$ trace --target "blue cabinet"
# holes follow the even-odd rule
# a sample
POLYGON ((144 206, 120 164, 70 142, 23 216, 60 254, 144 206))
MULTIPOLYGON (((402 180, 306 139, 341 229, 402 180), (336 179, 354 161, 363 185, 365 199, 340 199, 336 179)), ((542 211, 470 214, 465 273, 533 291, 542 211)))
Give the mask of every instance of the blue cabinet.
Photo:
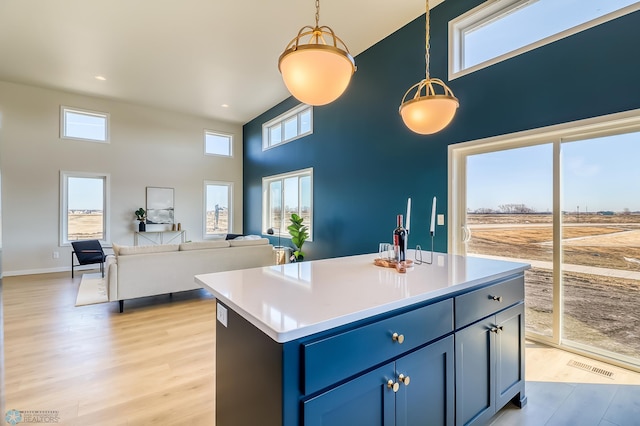
POLYGON ((454 358, 453 335, 443 339, 402 357, 397 360, 347 382, 308 400, 303 403, 304 426, 343 426, 361 425, 408 426, 428 423, 435 425, 454 425, 454 358))
POLYGON ((382 425, 407 426, 424 425, 483 425, 509 400, 524 405, 524 276, 518 274, 466 291, 459 291, 444 297, 416 304, 284 343, 278 343, 228 306, 228 325, 216 324, 216 425, 221 426, 260 426, 382 425))
POLYGON ((511 400, 521 407, 526 403, 524 392, 524 304, 522 302, 481 320, 455 332, 456 376, 456 425, 460 426, 483 425, 501 408, 511 400))

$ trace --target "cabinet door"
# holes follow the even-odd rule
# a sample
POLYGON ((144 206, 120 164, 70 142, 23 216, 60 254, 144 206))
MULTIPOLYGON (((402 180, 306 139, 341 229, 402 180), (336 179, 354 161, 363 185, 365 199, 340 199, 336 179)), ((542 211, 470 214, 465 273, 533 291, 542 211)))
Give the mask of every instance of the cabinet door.
POLYGON ((520 401, 524 400, 524 304, 521 303, 515 306, 497 314, 496 321, 500 331, 496 336, 496 410, 498 410, 508 403, 513 397, 520 393, 520 401))
POLYGON ((395 381, 393 363, 391 363, 358 377, 304 402, 303 406, 304 426, 352 426, 357 425, 380 426, 393 426, 395 419, 395 392, 387 386, 389 379, 395 381))
POLYGON ((460 426, 464 425, 483 424, 492 417, 495 412, 495 377, 494 373, 495 359, 495 353, 493 349, 495 342, 496 328, 494 323, 495 315, 487 318, 456 332, 455 336, 456 412, 456 425, 460 426))
POLYGON ((453 425, 455 412, 454 407, 454 339, 452 335, 397 360, 396 365, 396 376, 395 380, 400 382, 400 388, 396 395, 396 426, 431 425, 453 425), (408 386, 399 380, 400 373, 409 378, 408 386))

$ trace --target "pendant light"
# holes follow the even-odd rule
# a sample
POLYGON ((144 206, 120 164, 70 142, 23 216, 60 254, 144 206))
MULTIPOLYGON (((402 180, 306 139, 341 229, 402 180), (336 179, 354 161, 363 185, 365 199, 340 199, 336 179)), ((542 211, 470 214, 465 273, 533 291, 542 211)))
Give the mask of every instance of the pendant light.
POLYGON ((306 26, 299 30, 297 37, 289 43, 279 59, 278 66, 286 86, 292 95, 303 103, 316 106, 328 104, 336 99, 345 91, 356 68, 354 60, 343 41, 327 26, 319 27, 319 0, 316 1, 315 27, 306 26), (305 43, 304 38, 308 38, 305 43))
POLYGON ((436 133, 446 127, 452 120, 459 105, 458 100, 442 80, 430 77, 429 70, 429 54, 430 44, 429 40, 430 18, 429 1, 426 0, 426 31, 425 46, 426 78, 413 86, 405 93, 399 108, 399 112, 406 126, 412 131, 423 135, 436 133), (414 88, 416 93, 410 99, 406 98, 414 88), (438 94, 435 90, 439 86, 443 93, 438 94))

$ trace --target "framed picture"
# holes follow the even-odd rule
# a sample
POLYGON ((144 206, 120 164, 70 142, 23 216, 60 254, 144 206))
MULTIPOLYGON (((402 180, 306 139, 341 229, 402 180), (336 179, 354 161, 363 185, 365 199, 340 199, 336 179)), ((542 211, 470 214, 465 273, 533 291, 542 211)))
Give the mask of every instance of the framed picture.
POLYGON ((146 187, 146 203, 147 215, 146 224, 174 224, 174 188, 152 187, 146 187))

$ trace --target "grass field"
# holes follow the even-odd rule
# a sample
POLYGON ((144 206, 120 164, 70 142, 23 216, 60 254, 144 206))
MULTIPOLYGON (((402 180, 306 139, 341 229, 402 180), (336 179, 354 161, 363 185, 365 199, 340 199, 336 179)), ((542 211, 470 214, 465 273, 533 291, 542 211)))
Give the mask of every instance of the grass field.
POLYGON ((85 213, 69 212, 68 217, 68 240, 71 241, 93 239, 103 239, 103 217, 102 213, 85 213))
MULTIPOLYGON (((603 268, 602 273, 595 274, 587 269, 583 272, 563 272, 564 321, 563 338, 632 357, 640 364, 640 301, 640 280, 633 278, 622 278, 614 276, 621 271, 640 272, 640 215, 612 215, 583 214, 563 216, 563 264, 603 268)), ((552 216, 541 214, 468 214, 468 222, 472 237, 467 245, 468 253, 552 262, 553 258, 552 234, 552 216)), ((552 331, 552 270, 544 268, 534 268, 526 273, 526 287, 527 329, 550 337, 552 331)))

